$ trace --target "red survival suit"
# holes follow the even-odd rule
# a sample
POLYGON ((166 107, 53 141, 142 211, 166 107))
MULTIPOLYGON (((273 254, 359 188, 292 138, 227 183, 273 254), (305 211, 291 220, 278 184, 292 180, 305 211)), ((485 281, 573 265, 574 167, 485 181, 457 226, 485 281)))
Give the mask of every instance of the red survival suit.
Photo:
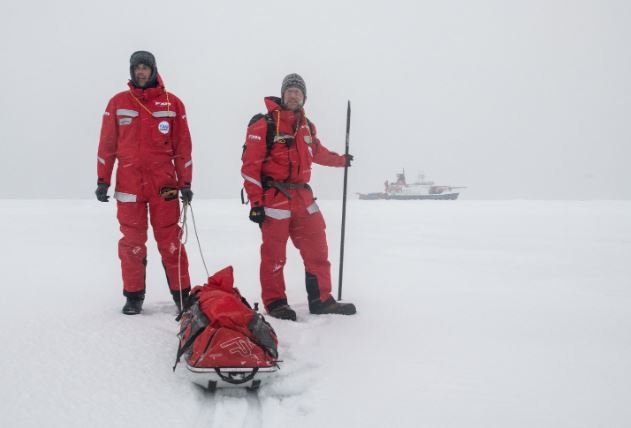
POLYGON ((176 96, 166 91, 162 79, 158 74, 156 87, 142 89, 128 82, 129 90, 117 94, 109 102, 104 114, 98 151, 97 166, 98 182, 109 185, 115 160, 118 159, 118 164, 114 197, 117 201, 118 212, 117 216, 123 236, 120 240, 118 248, 122 271, 124 295, 128 297, 143 297, 145 290, 146 245, 148 224, 147 216, 148 212, 171 292, 178 292, 181 283, 182 289, 190 289, 187 255, 183 246, 179 255, 179 229, 178 222, 180 211, 176 190, 190 185, 192 177, 191 142, 184 105, 176 96), (178 270, 178 255, 181 262, 178 270))
POLYGON ((264 102, 274 122, 274 142, 269 153, 266 142, 268 123, 264 116, 249 126, 247 132, 241 172, 245 181, 244 186, 252 207, 264 206, 266 219, 262 224, 262 235, 260 277, 262 289, 262 300, 268 311, 273 307, 287 303, 283 270, 286 260, 286 244, 289 236, 303 258, 306 273, 306 284, 309 301, 325 301, 331 297, 331 278, 324 219, 308 185, 311 175, 312 162, 327 166, 344 167, 346 162, 345 157, 330 151, 322 145, 317 137, 315 126, 307 120, 304 111, 298 112, 282 109, 278 97, 267 97, 264 102))

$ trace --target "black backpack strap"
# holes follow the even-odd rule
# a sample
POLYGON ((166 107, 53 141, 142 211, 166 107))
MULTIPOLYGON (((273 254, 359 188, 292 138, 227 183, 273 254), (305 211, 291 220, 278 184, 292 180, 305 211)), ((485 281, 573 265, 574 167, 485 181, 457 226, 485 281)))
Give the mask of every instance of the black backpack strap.
POLYGON ((268 113, 264 116, 267 122, 266 145, 267 149, 266 154, 266 158, 268 157, 271 151, 273 144, 274 144, 275 130, 276 125, 273 118, 272 113, 268 113))

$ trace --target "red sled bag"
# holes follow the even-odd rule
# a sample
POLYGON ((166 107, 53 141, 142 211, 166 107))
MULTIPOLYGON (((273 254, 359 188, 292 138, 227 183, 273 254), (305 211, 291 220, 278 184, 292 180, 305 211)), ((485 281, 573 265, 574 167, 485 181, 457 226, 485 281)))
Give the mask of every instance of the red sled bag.
POLYGON ((252 389, 257 389, 261 382, 260 377, 271 374, 278 369, 277 337, 272 327, 259 313, 252 309, 248 303, 233 285, 233 267, 229 266, 209 277, 206 285, 194 287, 184 306, 184 310, 180 317, 179 346, 174 371, 183 355, 188 373, 194 382, 206 388, 213 390, 220 386, 246 386, 252 389))

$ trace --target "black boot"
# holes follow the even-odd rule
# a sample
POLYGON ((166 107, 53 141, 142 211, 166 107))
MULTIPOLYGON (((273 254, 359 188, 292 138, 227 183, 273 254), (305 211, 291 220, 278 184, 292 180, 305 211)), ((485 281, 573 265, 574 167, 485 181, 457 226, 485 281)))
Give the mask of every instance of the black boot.
POLYGON ((145 299, 132 299, 128 297, 127 301, 122 310, 122 313, 128 315, 136 315, 141 313, 144 300, 145 299))
POLYGON ((320 302, 319 300, 310 301, 309 304, 310 313, 315 314, 329 314, 352 315, 356 313, 356 308, 354 304, 350 303, 337 302, 332 296, 324 302, 320 302))
POLYGON ((178 313, 182 312, 182 307, 181 305, 183 301, 184 305, 184 309, 187 309, 187 300, 189 296, 190 292, 190 288, 186 288, 181 291, 172 291, 172 293, 173 299, 177 307, 178 311, 178 313), (180 298, 181 295, 181 300, 180 298))
POLYGON ((270 316, 280 319, 296 321, 296 312, 288 305, 286 300, 284 299, 282 300, 278 300, 274 302, 267 306, 267 311, 270 316))

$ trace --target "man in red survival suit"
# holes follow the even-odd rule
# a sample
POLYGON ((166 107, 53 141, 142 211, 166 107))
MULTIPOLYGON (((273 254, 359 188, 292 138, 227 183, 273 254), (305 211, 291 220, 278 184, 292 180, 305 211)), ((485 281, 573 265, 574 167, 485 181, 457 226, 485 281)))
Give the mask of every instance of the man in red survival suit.
POLYGON ((309 185, 312 163, 328 166, 343 167, 351 164, 352 156, 339 155, 326 149, 318 139, 315 126, 307 119, 303 107, 306 97, 306 84, 299 74, 290 74, 284 78, 281 88, 281 98, 269 97, 265 99, 268 114, 254 117, 247 130, 241 169, 245 187, 251 206, 249 218, 260 225, 262 233, 260 276, 263 302, 267 311, 272 317, 296 321, 296 312, 288 305, 283 270, 286 260, 286 245, 289 237, 299 251, 304 262, 309 309, 312 314, 354 314, 356 310, 354 304, 336 302, 331 294, 331 274, 324 220, 309 185))
POLYGON ((180 228, 178 224, 180 209, 177 197, 179 192, 184 203, 189 203, 194 195, 191 189, 192 172, 191 141, 184 104, 174 95, 166 91, 161 77, 158 73, 154 56, 147 51, 137 51, 130 57, 130 74, 129 89, 115 95, 109 102, 103 117, 97 160, 97 181, 96 198, 102 202, 108 202, 108 193, 114 162, 118 160, 114 197, 117 201, 117 216, 123 236, 119 241, 118 250, 122 270, 123 292, 127 300, 122 310, 123 314, 132 315, 141 313, 145 293, 146 246, 149 215, 169 286, 175 302, 179 307, 180 291, 184 298, 190 291, 187 255, 179 240, 180 228))

